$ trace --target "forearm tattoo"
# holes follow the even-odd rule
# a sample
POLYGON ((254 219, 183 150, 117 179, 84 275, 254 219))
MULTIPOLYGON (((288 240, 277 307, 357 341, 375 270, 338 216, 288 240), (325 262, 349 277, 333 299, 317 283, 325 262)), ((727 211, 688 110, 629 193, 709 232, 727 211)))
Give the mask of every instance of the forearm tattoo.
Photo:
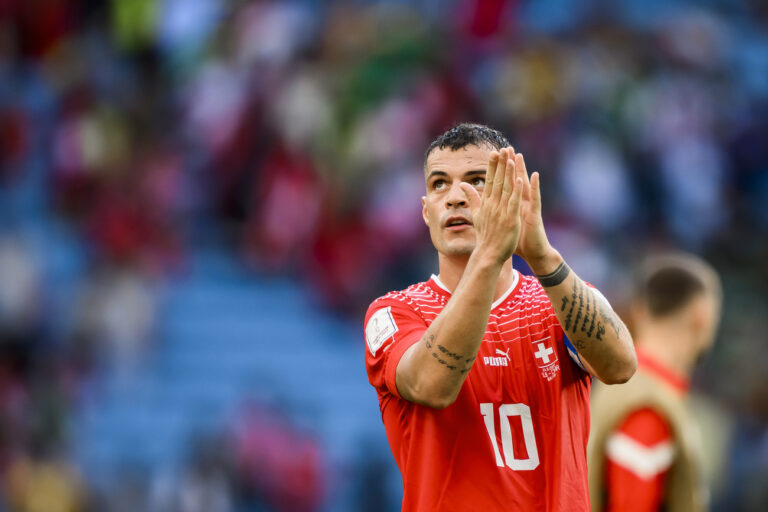
POLYGON ((436 345, 436 350, 432 351, 432 356, 442 365, 451 371, 458 371, 462 374, 468 373, 477 357, 466 357, 451 351, 439 344, 435 344, 435 335, 427 331, 424 337, 425 345, 428 350, 432 350, 436 345))
POLYGON ((575 279, 571 293, 562 298, 561 307, 561 312, 566 314, 563 327, 573 343, 580 350, 584 349, 589 341, 603 341, 606 330, 605 324, 611 325, 618 338, 621 328, 621 324, 614 313, 603 301, 599 300, 594 292, 590 290, 580 279, 575 279))
POLYGON ((617 337, 619 337, 623 326, 623 324, 614 311, 611 310, 603 301, 599 301, 598 308, 600 312, 601 317, 611 326, 615 333, 617 337))
POLYGON ((543 275, 535 275, 543 287, 553 287, 562 283, 567 277, 570 274, 571 270, 565 262, 562 262, 553 272, 543 275))

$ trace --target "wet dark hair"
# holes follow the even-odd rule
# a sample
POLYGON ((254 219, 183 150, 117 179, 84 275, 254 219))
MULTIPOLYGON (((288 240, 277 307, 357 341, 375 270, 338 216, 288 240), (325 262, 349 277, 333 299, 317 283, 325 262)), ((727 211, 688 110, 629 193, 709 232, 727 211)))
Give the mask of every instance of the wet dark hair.
POLYGON ((469 146, 482 146, 486 145, 498 150, 511 145, 503 134, 497 130, 481 124, 463 123, 448 130, 435 139, 428 147, 425 153, 425 163, 430 153, 436 149, 449 149, 453 151, 469 146))
POLYGON ((645 304, 652 317, 659 318, 673 314, 681 310, 700 294, 711 293, 719 299, 721 292, 721 286, 716 273, 707 263, 694 256, 678 254, 659 256, 647 260, 641 271, 638 286, 638 296, 645 304))

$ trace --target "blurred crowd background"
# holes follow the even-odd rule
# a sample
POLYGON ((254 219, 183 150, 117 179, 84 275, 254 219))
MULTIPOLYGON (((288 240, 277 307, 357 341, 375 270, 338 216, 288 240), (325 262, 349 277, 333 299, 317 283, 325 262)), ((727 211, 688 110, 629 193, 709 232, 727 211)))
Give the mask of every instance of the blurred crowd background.
POLYGON ((726 309, 716 348, 700 364, 693 387, 717 413, 724 450, 713 490, 713 511, 765 510, 768 503, 768 60, 768 4, 759 0, 589 0, 314 1, 310 0, 0 0, 0 510, 19 512, 149 511, 207 512, 398 511, 400 478, 386 443, 374 390, 367 383, 363 360, 362 312, 376 296, 430 277, 437 262, 420 215, 423 151, 434 137, 458 121, 482 122, 502 130, 542 176, 545 219, 552 242, 581 276, 600 287, 620 312, 627 313, 633 266, 648 251, 675 248, 700 253, 723 274, 726 309))

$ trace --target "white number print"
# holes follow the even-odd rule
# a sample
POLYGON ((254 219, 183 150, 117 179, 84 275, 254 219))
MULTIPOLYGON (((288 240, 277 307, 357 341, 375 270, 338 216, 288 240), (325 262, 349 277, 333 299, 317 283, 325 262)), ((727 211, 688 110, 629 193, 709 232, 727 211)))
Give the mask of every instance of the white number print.
POLYGON ((494 405, 490 403, 482 403, 479 408, 484 419, 485 425, 493 447, 497 466, 502 467, 506 464, 510 469, 520 471, 533 470, 539 466, 539 459, 531 414, 529 406, 521 403, 513 404, 502 404, 499 408, 499 417, 503 456, 501 456, 497 442, 494 417, 494 405), (514 453, 512 439, 512 432, 509 417, 520 416, 526 451, 529 457, 525 459, 516 459, 514 453))

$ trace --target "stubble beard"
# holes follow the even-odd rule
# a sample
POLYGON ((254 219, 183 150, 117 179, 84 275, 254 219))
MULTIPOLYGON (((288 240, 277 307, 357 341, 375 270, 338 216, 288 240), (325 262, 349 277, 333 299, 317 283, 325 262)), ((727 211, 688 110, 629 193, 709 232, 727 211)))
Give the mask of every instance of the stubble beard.
POLYGON ((475 248, 475 241, 461 240, 448 241, 443 238, 440 244, 434 244, 438 252, 444 256, 449 257, 470 257, 475 248))

